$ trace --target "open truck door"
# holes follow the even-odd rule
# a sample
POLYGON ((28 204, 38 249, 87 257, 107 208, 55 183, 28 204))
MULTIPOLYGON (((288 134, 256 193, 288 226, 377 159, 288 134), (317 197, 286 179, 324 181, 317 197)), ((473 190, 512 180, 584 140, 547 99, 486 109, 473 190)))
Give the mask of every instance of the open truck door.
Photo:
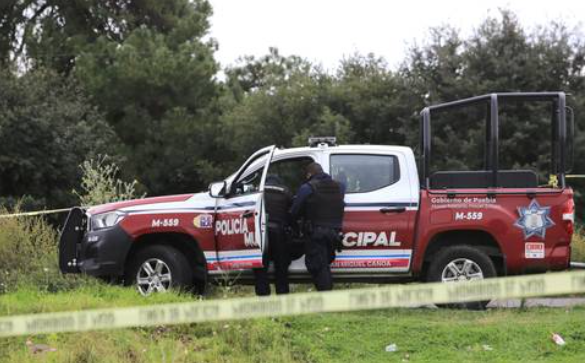
POLYGON ((267 243, 267 220, 264 202, 264 189, 267 172, 276 146, 271 146, 262 149, 253 154, 243 165, 232 180, 223 184, 219 189, 223 188, 222 195, 217 200, 215 208, 215 215, 214 232, 217 254, 217 264, 223 270, 233 270, 263 267, 262 257, 267 243))

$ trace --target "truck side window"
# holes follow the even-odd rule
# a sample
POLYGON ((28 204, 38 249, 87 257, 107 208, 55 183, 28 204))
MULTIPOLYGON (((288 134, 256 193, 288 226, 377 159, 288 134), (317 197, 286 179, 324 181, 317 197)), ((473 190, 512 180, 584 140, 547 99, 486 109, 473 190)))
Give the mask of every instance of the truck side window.
POLYGON ((395 183, 400 179, 400 170, 397 156, 387 155, 347 154, 332 154, 330 160, 331 170, 331 174, 334 179, 346 185, 346 193, 364 193, 374 191, 386 187, 395 183))
POLYGON ((263 170, 261 167, 260 169, 247 176, 240 180, 235 184, 235 188, 233 194, 236 195, 242 195, 254 193, 259 191, 260 187, 260 183, 262 175, 263 170))
POLYGON ((289 159, 279 160, 271 163, 268 172, 269 175, 277 175, 281 180, 289 189, 293 193, 297 191, 300 186, 306 179, 306 167, 315 160, 310 157, 298 157, 289 159))
POLYGON ((231 191, 231 196, 237 196, 255 193, 260 190, 260 184, 262 179, 263 167, 267 156, 262 156, 257 160, 253 162, 250 166, 246 168, 242 175, 235 183, 231 191))
MULTIPOLYGON (((275 161, 269 166, 268 175, 278 176, 283 183, 294 193, 305 180, 306 166, 315 160, 310 157, 299 157, 275 161)), ((250 169, 258 169, 248 174, 245 172, 245 176, 242 177, 235 183, 232 195, 237 196, 258 192, 259 191, 263 168, 258 165, 258 163, 254 163, 250 169)), ((261 158, 262 163, 266 158, 261 158)))

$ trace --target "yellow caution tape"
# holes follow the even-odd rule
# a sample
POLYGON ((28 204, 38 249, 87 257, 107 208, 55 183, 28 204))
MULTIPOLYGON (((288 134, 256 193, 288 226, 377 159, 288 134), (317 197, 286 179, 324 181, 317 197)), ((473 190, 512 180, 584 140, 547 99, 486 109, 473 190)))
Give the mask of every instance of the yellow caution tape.
POLYGON ((62 208, 64 209, 59 209, 47 210, 39 211, 27 212, 11 214, 0 215, 0 219, 5 218, 10 218, 26 216, 34 216, 50 214, 58 213, 62 213, 70 211, 73 208, 62 208))
POLYGON ((416 305, 438 303, 449 303, 555 295, 585 292, 585 271, 579 271, 489 279, 469 282, 396 285, 359 289, 294 294, 265 297, 253 297, 222 300, 215 300, 121 308, 12 316, 0 318, 0 336, 11 336, 110 329, 242 319, 316 313, 377 309, 393 307, 406 307, 416 305))

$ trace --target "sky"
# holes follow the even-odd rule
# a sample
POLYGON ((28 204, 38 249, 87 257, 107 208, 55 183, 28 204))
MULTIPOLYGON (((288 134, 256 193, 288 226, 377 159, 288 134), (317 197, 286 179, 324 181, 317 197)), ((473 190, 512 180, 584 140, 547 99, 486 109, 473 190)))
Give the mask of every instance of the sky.
POLYGON ((545 25, 553 21, 561 21, 572 28, 584 29, 585 13, 585 0, 491 0, 487 1, 467 0, 447 0, 437 1, 403 0, 399 1, 383 0, 210 0, 214 10, 211 20, 210 36, 219 42, 216 58, 222 66, 234 64, 238 58, 247 55, 261 56, 267 54, 269 47, 277 47, 282 55, 298 55, 331 70, 337 67, 341 59, 357 52, 361 54, 373 53, 386 59, 390 66, 396 68, 404 58, 409 47, 416 43, 422 44, 429 35, 429 28, 444 25, 453 26, 464 35, 469 35, 487 16, 498 16, 500 8, 512 10, 526 29, 532 29, 538 25, 545 25))

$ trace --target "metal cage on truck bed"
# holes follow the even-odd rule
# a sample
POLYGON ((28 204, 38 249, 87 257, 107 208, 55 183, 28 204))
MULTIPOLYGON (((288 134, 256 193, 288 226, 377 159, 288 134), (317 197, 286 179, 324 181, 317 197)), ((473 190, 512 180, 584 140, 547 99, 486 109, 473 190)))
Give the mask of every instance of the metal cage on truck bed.
POLYGON ((538 178, 535 172, 531 170, 499 170, 499 105, 508 102, 549 102, 551 106, 551 151, 550 176, 557 181, 560 188, 565 189, 565 173, 572 162, 569 158, 569 151, 573 147, 567 143, 572 140, 572 135, 568 136, 566 116, 568 112, 571 117, 571 135, 574 128, 573 110, 566 105, 566 94, 562 92, 516 92, 512 93, 494 93, 435 105, 424 108, 421 112, 421 131, 420 138, 421 144, 420 167, 422 188, 430 189, 487 188, 538 188, 538 178), (437 171, 432 174, 430 170, 431 152, 431 120, 434 113, 461 108, 468 106, 486 104, 485 132, 485 146, 484 150, 485 166, 484 170, 472 171, 437 171))

